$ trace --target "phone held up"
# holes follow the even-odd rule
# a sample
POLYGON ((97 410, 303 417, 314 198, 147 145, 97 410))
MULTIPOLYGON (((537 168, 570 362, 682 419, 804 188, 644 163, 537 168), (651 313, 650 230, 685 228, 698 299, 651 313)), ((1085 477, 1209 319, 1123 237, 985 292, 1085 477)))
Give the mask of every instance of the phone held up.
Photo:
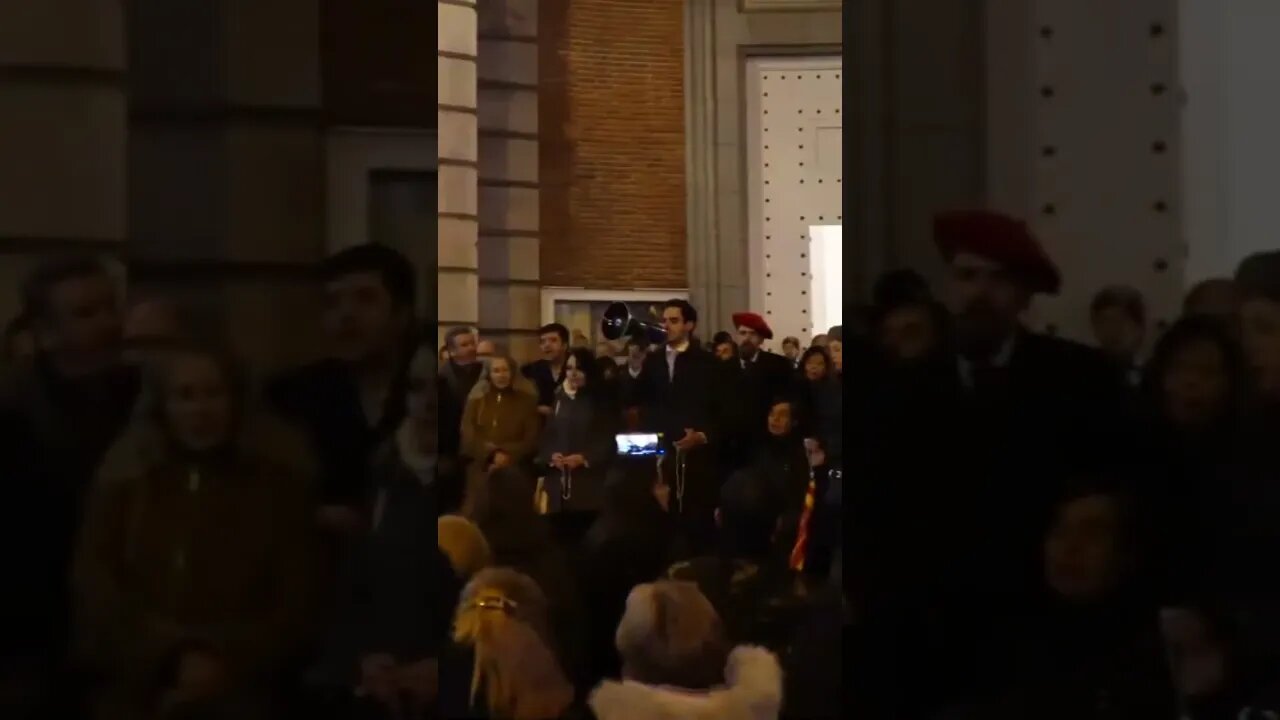
POLYGON ((656 457, 664 454, 662 442, 663 437, 661 433, 622 433, 615 436, 617 455, 625 457, 656 457))

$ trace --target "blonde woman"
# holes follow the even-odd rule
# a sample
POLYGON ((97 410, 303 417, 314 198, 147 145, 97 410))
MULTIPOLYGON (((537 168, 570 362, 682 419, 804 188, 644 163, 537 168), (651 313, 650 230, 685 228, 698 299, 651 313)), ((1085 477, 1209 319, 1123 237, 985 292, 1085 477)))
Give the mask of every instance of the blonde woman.
POLYGON ((598 720, 671 720, 693 718, 700 720, 777 720, 782 706, 782 671, 776 658, 765 649, 750 647, 729 648, 721 622, 710 602, 691 582, 661 581, 637 586, 628 597, 626 609, 615 638, 623 664, 623 681, 605 681, 592 693, 589 703, 598 720))
POLYGON ((487 365, 481 379, 484 389, 468 398, 461 425, 462 454, 471 460, 467 481, 468 495, 486 472, 494 467, 518 467, 528 463, 536 449, 540 425, 535 396, 518 384, 517 364, 508 356, 494 356, 487 365))
POLYGON ((221 352, 196 346, 174 347, 152 371, 135 421, 104 459, 88 503, 73 579, 78 609, 77 638, 82 659, 105 678, 97 718, 145 717, 157 709, 205 700, 215 693, 257 690, 288 663, 306 638, 315 552, 310 514, 315 470, 300 438, 248 408, 248 390, 236 365, 221 352), (166 661, 181 669, 170 687, 154 688, 154 679, 166 661))
POLYGON ((507 568, 493 568, 480 571, 465 587, 455 614, 453 645, 441 659, 439 712, 442 717, 456 718, 483 717, 498 720, 554 720, 573 716, 574 689, 562 670, 551 642, 548 628, 546 600, 537 584, 529 577, 507 568))

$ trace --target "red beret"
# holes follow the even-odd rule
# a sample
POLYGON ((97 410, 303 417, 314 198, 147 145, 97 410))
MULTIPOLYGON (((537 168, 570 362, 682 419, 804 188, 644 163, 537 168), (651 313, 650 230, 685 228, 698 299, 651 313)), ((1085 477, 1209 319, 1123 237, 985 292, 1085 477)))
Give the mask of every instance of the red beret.
POLYGON ((741 327, 746 327, 754 331, 764 339, 769 340, 773 338, 773 333, 763 317, 758 314, 750 312, 739 312, 733 314, 732 319, 735 329, 741 327))
POLYGON ((957 211, 938 214, 934 219, 934 239, 945 260, 951 262, 958 253, 969 253, 1000 264, 1020 278, 1032 293, 1057 294, 1061 286, 1061 275, 1055 264, 1032 234, 1025 223, 1001 214, 988 211, 957 211))

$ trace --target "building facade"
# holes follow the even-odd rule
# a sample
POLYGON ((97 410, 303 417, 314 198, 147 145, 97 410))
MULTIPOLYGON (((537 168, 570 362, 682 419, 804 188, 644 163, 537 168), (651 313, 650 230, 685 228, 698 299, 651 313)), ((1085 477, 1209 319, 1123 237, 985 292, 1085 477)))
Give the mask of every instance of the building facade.
POLYGON ((435 188, 435 116, 428 101, 434 90, 423 40, 433 24, 428 5, 410 0, 365 0, 359 3, 289 0, 192 3, 61 0, 54 2, 0 4, 0 266, 7 292, 0 298, 0 313, 9 318, 18 311, 20 278, 43 257, 88 252, 118 261, 133 293, 159 293, 179 300, 206 330, 221 331, 256 364, 275 367, 311 356, 318 347, 317 296, 309 271, 325 253, 372 239, 398 247, 417 262, 425 286, 434 282, 430 201, 435 188))
MULTIPOLYGON (((438 0, 440 91, 439 197, 441 325, 474 324, 524 358, 533 355, 539 325, 559 320, 592 341, 602 309, 612 300, 624 300, 643 311, 670 297, 688 297, 703 310, 703 335, 728 326, 730 313, 748 308, 768 313, 767 267, 750 259, 763 241, 748 232, 767 200, 748 183, 764 186, 765 177, 749 171, 749 119, 767 110, 743 90, 756 60, 773 57, 839 63, 841 35, 840 2, 773 0, 661 0, 651 3, 593 0, 556 3, 531 0, 438 0)), ((823 136, 839 138, 839 90, 830 101, 823 136)), ((838 161, 824 215, 839 220, 838 161)), ((797 264, 809 242, 807 224, 787 250, 797 264)), ((791 153, 816 152, 817 144, 796 141, 791 153)), ((799 303, 778 307, 779 314, 799 315, 799 303)))

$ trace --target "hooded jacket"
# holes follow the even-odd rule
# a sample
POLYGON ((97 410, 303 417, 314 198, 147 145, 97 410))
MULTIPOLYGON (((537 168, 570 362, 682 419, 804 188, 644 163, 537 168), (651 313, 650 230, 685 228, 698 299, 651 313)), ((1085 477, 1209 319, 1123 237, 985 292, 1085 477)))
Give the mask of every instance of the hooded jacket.
POLYGON ((773 654, 761 648, 743 646, 731 651, 725 670, 726 685, 703 692, 690 692, 675 688, 649 686, 631 681, 605 681, 592 694, 588 703, 599 720, 777 720, 782 702, 782 669, 773 654))

